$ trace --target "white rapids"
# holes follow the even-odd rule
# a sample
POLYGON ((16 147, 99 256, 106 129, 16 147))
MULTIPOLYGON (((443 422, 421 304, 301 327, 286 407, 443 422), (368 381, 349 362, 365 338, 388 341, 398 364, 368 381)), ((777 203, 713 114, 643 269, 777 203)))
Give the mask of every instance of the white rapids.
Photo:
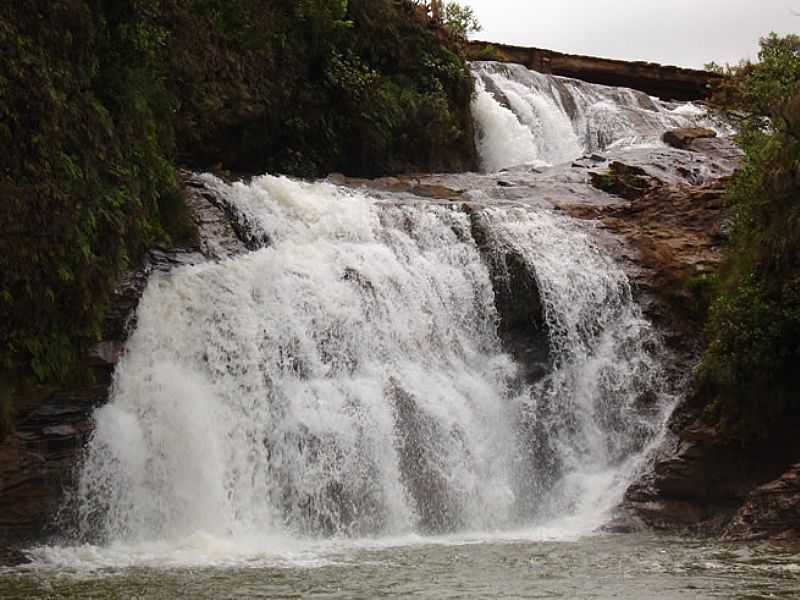
POLYGON ((606 86, 534 72, 520 65, 491 62, 476 62, 472 67, 478 85, 473 107, 477 128, 476 142, 481 156, 482 171, 492 172, 522 164, 537 166, 557 164, 570 161, 584 154, 615 149, 660 145, 663 133, 673 128, 701 126, 720 130, 720 125, 712 120, 702 107, 689 103, 667 103, 636 90, 606 86))

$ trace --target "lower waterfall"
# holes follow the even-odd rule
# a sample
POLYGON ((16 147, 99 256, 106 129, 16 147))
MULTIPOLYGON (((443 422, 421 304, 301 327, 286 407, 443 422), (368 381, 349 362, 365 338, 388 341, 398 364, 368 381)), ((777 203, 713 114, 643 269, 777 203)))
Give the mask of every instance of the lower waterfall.
POLYGON ((152 279, 139 306, 136 327, 116 372, 111 403, 96 412, 96 427, 81 471, 78 497, 80 538, 105 543, 134 543, 183 539, 200 534, 222 539, 279 534, 293 538, 382 536, 505 530, 566 518, 577 519, 588 533, 618 501, 646 446, 657 436, 673 402, 659 367, 657 340, 632 299, 627 277, 574 222, 547 211, 509 206, 472 207, 389 202, 327 183, 307 183, 269 176, 231 185, 204 175, 207 185, 267 241, 262 249, 224 261, 188 267, 152 279), (497 256, 516 255, 537 285, 542 317, 529 327, 541 330, 547 350, 547 374, 527 379, 498 336, 497 256))

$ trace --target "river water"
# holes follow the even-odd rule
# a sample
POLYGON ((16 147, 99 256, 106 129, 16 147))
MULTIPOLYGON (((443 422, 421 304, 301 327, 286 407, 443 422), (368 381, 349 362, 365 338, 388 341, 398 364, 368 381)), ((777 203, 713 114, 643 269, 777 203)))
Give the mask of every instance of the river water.
POLYGON ((585 164, 621 157, 662 169, 660 176, 702 181, 731 168, 662 147, 658 138, 667 128, 713 124, 699 106, 662 103, 643 94, 532 73, 521 67, 479 62, 474 67, 479 87, 473 106, 483 173, 428 178, 463 190, 463 202, 433 202, 403 194, 268 176, 231 184, 205 174, 196 177, 250 236, 253 251, 153 276, 138 308, 136 329, 116 370, 110 403, 99 409, 74 489, 58 518, 62 536, 51 544, 27 549, 32 565, 0 572, 0 597, 239 598, 790 598, 800 586, 798 555, 772 547, 737 546, 650 534, 615 535, 602 532, 631 481, 646 470, 682 389, 656 331, 642 314, 621 264, 598 244, 590 224, 575 222, 553 209, 564 196, 587 202, 614 201, 586 185, 585 164))
MULTIPOLYGON (((56 568, 39 566, 0 576, 0 596, 7 599, 60 598, 286 598, 339 598, 343 599, 406 598, 452 599, 490 598, 529 599, 700 599, 750 600, 774 598, 797 598, 800 587, 799 555, 769 547, 730 546, 683 538, 662 537, 649 534, 621 535, 594 535, 557 541, 547 530, 506 536, 486 534, 434 539, 415 537, 352 542, 332 541, 286 548, 277 543, 273 555, 254 555, 245 560, 232 559, 227 547, 206 548, 201 538, 164 558, 156 547, 134 567, 103 566, 90 548, 85 550, 84 562, 56 568), (213 567, 202 563, 214 554, 218 562, 213 567)), ((132 560, 125 548, 116 551, 132 560)))

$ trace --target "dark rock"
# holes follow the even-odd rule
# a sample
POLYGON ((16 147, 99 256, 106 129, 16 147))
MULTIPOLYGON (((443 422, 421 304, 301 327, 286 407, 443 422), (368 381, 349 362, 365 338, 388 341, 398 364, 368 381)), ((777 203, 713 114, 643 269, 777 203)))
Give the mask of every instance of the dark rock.
POLYGON ((617 509, 610 520, 602 526, 602 531, 609 533, 622 534, 626 534, 639 532, 645 530, 647 527, 643 521, 638 517, 630 512, 623 509, 617 509))
POLYGON ((495 306, 499 317, 498 334, 506 350, 515 357, 524 370, 521 375, 524 380, 530 383, 537 381, 549 370, 549 340, 537 281, 533 266, 526 263, 523 257, 509 248, 497 252, 481 219, 480 210, 466 204, 464 208, 469 217, 471 234, 489 269, 495 296, 495 306))
POLYGON ((680 433, 661 449, 661 456, 656 460, 652 471, 628 489, 624 506, 649 526, 659 529, 689 529, 718 535, 725 530, 731 538, 764 537, 778 530, 785 531, 800 525, 796 511, 800 505, 797 471, 790 471, 785 477, 766 485, 785 471, 788 457, 797 455, 797 442, 784 437, 778 437, 762 445, 745 447, 730 440, 714 428, 706 426, 698 421, 685 426, 684 409, 680 409, 669 426, 680 433))
MULTIPOLYGON (((505 351, 514 357, 520 368, 517 381, 511 383, 518 389, 539 382, 551 370, 551 361, 549 336, 534 266, 527 264, 523 256, 509 248, 495 246, 478 210, 469 206, 464 208, 470 218, 471 232, 489 270, 495 297, 495 305, 499 319, 497 331, 505 351)), ((558 409, 550 403, 537 404, 535 411, 521 408, 516 418, 517 437, 524 475, 517 477, 515 494, 520 500, 519 509, 525 514, 532 514, 539 508, 538 504, 544 496, 544 491, 551 488, 562 469, 559 455, 549 443, 552 438, 551 432, 545 431, 546 423, 551 423, 553 411, 558 409)))
POLYGON ((635 200, 645 195, 661 183, 657 178, 651 176, 641 167, 627 165, 616 160, 609 165, 609 170, 606 174, 590 173, 591 183, 596 188, 611 194, 616 195, 628 200, 635 200))
POLYGON ((56 391, 47 396, 36 408, 18 419, 15 432, 0 445, 0 538, 9 541, 27 541, 47 533, 52 517, 59 506, 65 488, 71 486, 78 456, 93 428, 92 417, 93 410, 107 400, 107 389, 107 382, 78 389, 56 391))
POLYGON ((30 559, 21 551, 11 548, 0 547, 0 567, 13 567, 31 563, 30 559))
MULTIPOLYGON (((199 232, 199 246, 196 250, 209 260, 219 260, 248 251, 258 250, 271 244, 269 237, 258 224, 254 222, 251 216, 241 210, 222 196, 202 178, 183 170, 182 174, 186 196, 186 200, 191 210, 199 232)), ((168 252, 173 261, 181 259, 171 248, 168 252)))
POLYGON ((668 131, 662 136, 662 140, 667 144, 678 149, 692 150, 693 143, 698 140, 718 137, 717 133, 713 130, 705 128, 681 128, 668 131))
MULTIPOLYGON (((442 438, 438 423, 425 415, 419 408, 416 400, 413 395, 406 391, 397 380, 392 379, 386 393, 394 402, 397 435, 395 440, 399 457, 401 476, 415 503, 419 521, 418 525, 424 532, 438 534, 454 531, 463 525, 463 499, 451 493, 438 457, 442 455, 442 449, 436 447, 442 438)), ((451 432, 457 440, 459 432, 451 432)))
POLYGON ((110 369, 116 365, 124 350, 124 344, 116 340, 108 340, 96 344, 89 354, 89 361, 91 366, 110 369))
POLYGON ((764 539, 775 539, 800 541, 800 463, 794 465, 779 478, 755 489, 747 497, 744 503, 736 513, 724 533, 724 538, 730 540, 743 540, 750 541, 764 539))

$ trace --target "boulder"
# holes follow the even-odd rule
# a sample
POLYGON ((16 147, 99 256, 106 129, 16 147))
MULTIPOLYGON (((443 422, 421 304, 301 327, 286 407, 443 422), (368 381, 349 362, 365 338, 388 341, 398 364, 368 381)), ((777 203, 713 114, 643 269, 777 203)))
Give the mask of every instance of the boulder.
POLYGON ((495 297, 495 305, 499 319, 498 334, 506 351, 513 356, 523 367, 520 374, 526 383, 534 383, 542 378, 550 368, 549 339, 542 301, 534 270, 517 251, 509 248, 498 250, 491 240, 491 235, 481 218, 479 209, 465 203, 464 210, 470 220, 470 232, 489 270, 495 297))
POLYGON ((698 140, 713 138, 717 137, 717 133, 713 130, 705 128, 681 128, 668 131, 661 137, 663 141, 670 146, 680 149, 691 150, 694 143, 698 140))
POLYGON ((797 463, 779 478, 757 488, 748 495, 744 503, 734 516, 732 521, 724 532, 724 539, 750 541, 764 539, 800 540, 800 463, 797 463))
POLYGON ((590 174, 592 186, 596 188, 627 200, 636 200, 660 185, 660 181, 654 177, 650 176, 642 167, 628 165, 614 160, 609 166, 608 172, 604 174, 594 172, 590 174))
POLYGON ((668 530, 691 530, 708 534, 721 535, 730 541, 786 538, 800 539, 800 463, 790 467, 800 452, 800 441, 790 433, 776 431, 770 438, 744 445, 719 430, 704 423, 702 413, 706 400, 700 395, 692 395, 673 415, 668 428, 671 432, 656 456, 651 470, 627 490, 622 508, 652 528, 668 530))

